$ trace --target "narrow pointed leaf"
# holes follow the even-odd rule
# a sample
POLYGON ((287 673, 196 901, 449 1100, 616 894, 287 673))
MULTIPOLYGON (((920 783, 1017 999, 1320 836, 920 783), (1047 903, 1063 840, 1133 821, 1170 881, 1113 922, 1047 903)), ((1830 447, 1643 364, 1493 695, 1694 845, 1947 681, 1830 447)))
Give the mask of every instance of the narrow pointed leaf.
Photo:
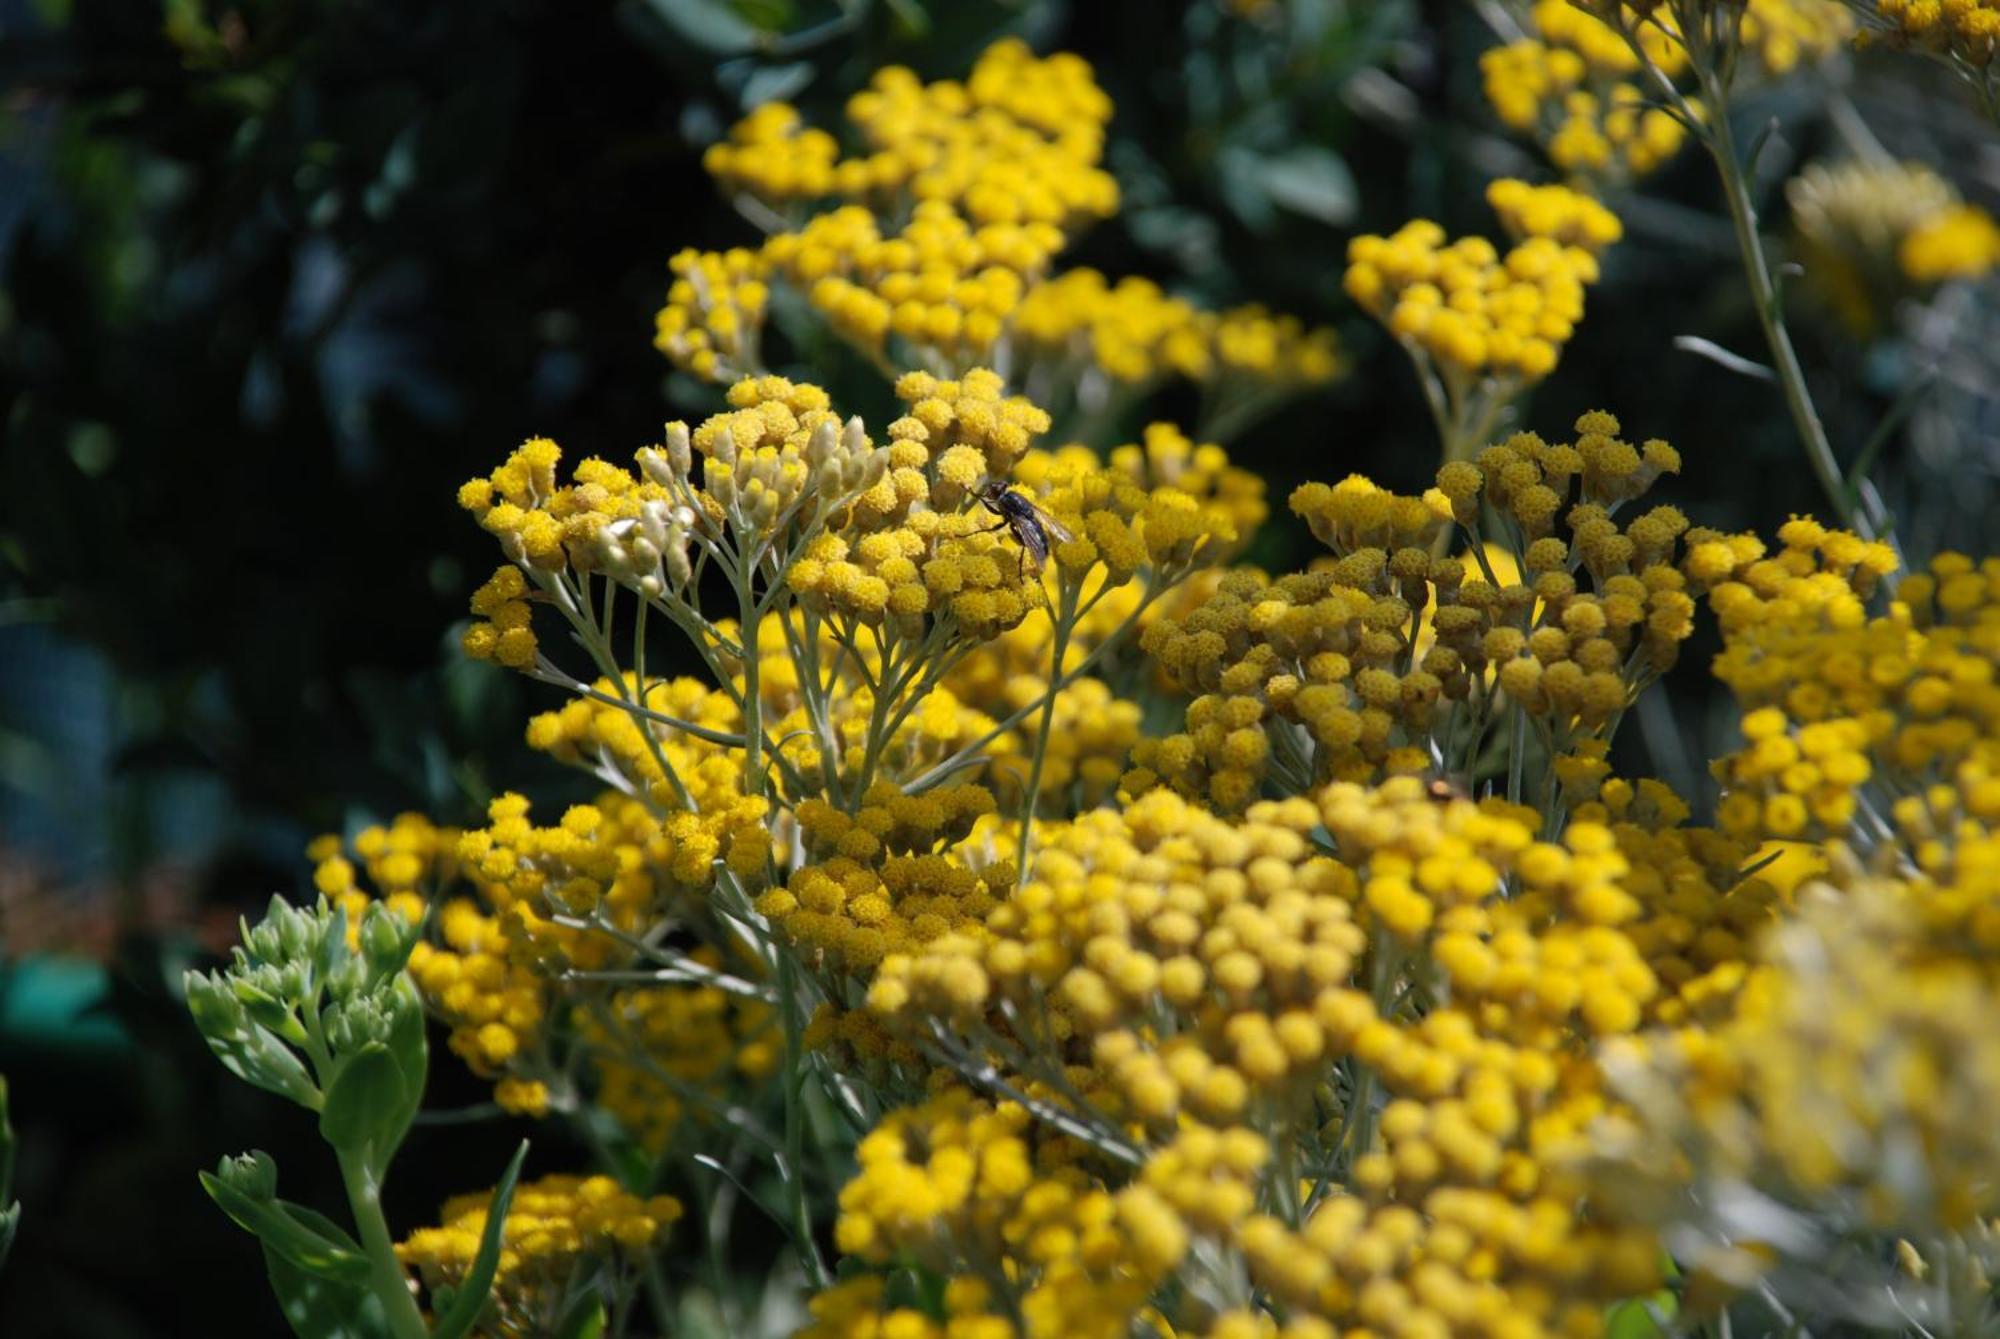
POLYGON ((432 1329, 433 1339, 460 1339, 469 1332, 485 1305, 498 1269, 506 1216, 530 1143, 524 1139, 495 1189, 478 1252, 449 1308, 439 1315, 432 1329))

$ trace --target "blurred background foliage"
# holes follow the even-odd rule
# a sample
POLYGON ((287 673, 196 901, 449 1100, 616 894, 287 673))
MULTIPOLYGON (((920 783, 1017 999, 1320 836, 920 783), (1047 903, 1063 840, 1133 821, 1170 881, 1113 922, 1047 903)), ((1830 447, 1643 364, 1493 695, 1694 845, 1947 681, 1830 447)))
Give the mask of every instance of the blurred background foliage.
MULTIPOLYGON (((202 1200, 192 1172, 228 1148, 270 1147, 313 1202, 311 1130, 209 1064, 170 989, 182 966, 228 942, 236 911, 303 883, 305 838, 413 807, 462 823, 497 789, 550 783, 519 738, 526 708, 548 694, 455 653, 456 629, 492 544, 453 507, 453 489, 530 433, 616 457, 715 404, 715 391, 671 373, 650 342, 673 251, 756 240, 701 173, 699 155, 749 106, 782 97, 831 127, 844 100, 887 62, 948 78, 1001 34, 1084 55, 1117 105, 1107 160, 1126 202, 1066 257, 1221 305, 1252 300, 1340 329, 1355 366, 1333 391, 1297 401, 1231 446, 1281 500, 1298 480, 1361 472, 1403 490, 1427 481, 1438 450, 1405 357, 1341 295, 1346 240, 1425 214, 1456 232, 1493 230, 1481 193, 1495 175, 1553 176, 1485 107, 1477 65, 1511 11, 1461 0, 931 0, 444 0, 0 0, 0 970, 0 1070, 12 1078, 24 1223, 0 1287, 0 1334, 114 1336, 277 1331, 252 1245, 202 1200)), ((1703 525, 1764 528, 1820 502, 1774 388, 1672 345, 1677 334, 1762 356, 1709 164, 1689 152, 1614 205, 1628 226, 1559 371, 1534 392, 1525 423, 1557 438, 1585 408, 1612 408, 1635 436, 1668 436, 1690 464, 1663 492, 1703 525)), ((1864 456, 1912 554, 1993 542, 2000 314, 1981 288, 1861 336, 1802 290, 1792 311, 1836 449, 1849 465, 1864 456)), ((1771 232, 1783 235, 1783 181, 1809 159, 1875 151, 1937 164, 1974 201, 2000 195, 1993 141, 1958 89, 1916 61, 1883 56, 1788 80, 1749 102, 1739 134, 1776 122, 1757 177, 1771 232)), ((1700 802, 1720 735, 1698 644, 1620 748, 1700 802)), ((515 1135, 492 1124, 422 1131, 390 1217, 415 1222, 444 1195, 488 1180, 515 1135)), ((863 362, 811 368, 847 409, 880 416, 889 396, 863 362)), ((1284 518, 1252 554, 1276 569, 1304 561, 1310 542, 1284 518)), ((449 1061, 436 1068, 433 1108, 477 1100, 449 1061)), ((1186 421, 1195 406, 1167 394, 1149 407, 1186 421)))

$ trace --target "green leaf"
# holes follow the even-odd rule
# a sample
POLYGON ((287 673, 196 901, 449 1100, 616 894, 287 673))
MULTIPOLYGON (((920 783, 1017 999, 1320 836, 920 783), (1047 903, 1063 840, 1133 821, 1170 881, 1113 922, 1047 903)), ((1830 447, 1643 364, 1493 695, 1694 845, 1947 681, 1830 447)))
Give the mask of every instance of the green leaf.
POLYGON ((321 1136, 337 1150, 361 1152, 378 1168, 386 1165, 409 1122, 413 1106, 401 1067, 386 1045, 373 1041, 345 1059, 326 1094, 319 1121, 321 1136))
POLYGON ((348 916, 344 905, 331 907, 330 921, 321 932, 313 966, 315 983, 321 985, 333 979, 352 954, 347 942, 348 916))
POLYGON ((247 1083, 284 1097, 313 1110, 321 1109, 321 1096, 302 1060, 271 1031, 259 1024, 251 1023, 247 1032, 232 1038, 209 1036, 205 1038, 211 1050, 228 1070, 247 1083))
POLYGON ((739 54, 754 50, 765 37, 761 30, 743 18, 724 0, 649 0, 649 7, 675 32, 692 43, 717 54, 739 54))
POLYGON ((1606 1312, 1605 1339, 1662 1339, 1661 1318, 1670 1319, 1676 1314, 1677 1299, 1671 1291, 1662 1291, 1645 1298, 1633 1298, 1613 1305, 1606 1312))
POLYGON ((365 1261, 362 1280, 331 1278, 305 1270, 266 1242, 265 1255, 270 1286, 292 1330, 302 1339, 381 1339, 392 1332, 382 1302, 366 1280, 365 1261))
POLYGON ((1318 146, 1302 146, 1265 159, 1260 172, 1264 195, 1283 208, 1335 227, 1352 220, 1357 205, 1357 188, 1350 169, 1339 155, 1318 146))
POLYGON ((593 1291, 577 1296, 552 1330, 553 1339, 602 1339, 608 1322, 606 1307, 601 1295, 593 1291))
POLYGON ((333 1281, 366 1280, 371 1268, 361 1249, 343 1229, 313 1210, 278 1199, 257 1199, 212 1173, 199 1175, 204 1190, 232 1220, 258 1238, 268 1252, 284 1257, 298 1272, 333 1281))
POLYGON ((498 1267, 506 1216, 530 1144, 524 1138, 495 1189, 477 1254, 449 1307, 437 1318, 432 1330, 432 1339, 459 1339, 469 1332, 485 1305, 498 1267))
POLYGON ((10 1202, 16 1154, 16 1142, 10 1116, 10 1096, 7 1081, 4 1076, 0 1076, 0 1205, 10 1202))
POLYGON ((389 1156, 399 1147, 420 1109, 427 1081, 428 1049, 425 1016, 415 984, 405 975, 399 977, 392 988, 393 996, 388 1002, 391 1026, 387 1047, 402 1079, 406 1096, 403 1119, 385 1127, 378 1172, 386 1171, 389 1156))

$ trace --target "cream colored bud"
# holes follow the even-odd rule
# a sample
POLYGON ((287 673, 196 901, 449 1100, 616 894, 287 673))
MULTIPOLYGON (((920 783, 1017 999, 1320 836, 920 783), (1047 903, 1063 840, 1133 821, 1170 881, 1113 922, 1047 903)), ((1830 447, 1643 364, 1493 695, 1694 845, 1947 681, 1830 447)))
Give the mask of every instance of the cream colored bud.
POLYGON ((676 474, 685 477, 691 469, 692 456, 690 436, 687 424, 677 421, 665 426, 665 443, 668 462, 676 474))
POLYGON ((840 432, 831 418, 821 422, 809 439, 806 455, 807 461, 816 470, 833 456, 840 443, 840 432))
POLYGON ((709 451, 710 459, 725 465, 732 465, 736 462, 738 455, 737 447, 731 430, 725 427, 715 433, 709 451))
POLYGON ((665 455, 655 447, 640 448, 635 454, 635 461, 640 468, 642 475, 650 482, 663 487, 670 486, 671 474, 665 455))
POLYGON ((663 547, 667 541, 670 511, 666 503, 654 498, 642 505, 636 524, 640 533, 657 547, 663 547))

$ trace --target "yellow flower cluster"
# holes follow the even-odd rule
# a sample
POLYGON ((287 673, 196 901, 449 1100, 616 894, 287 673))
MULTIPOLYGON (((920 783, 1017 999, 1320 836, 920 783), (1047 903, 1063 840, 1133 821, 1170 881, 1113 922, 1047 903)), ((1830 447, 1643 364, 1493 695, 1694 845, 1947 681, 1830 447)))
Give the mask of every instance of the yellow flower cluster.
POLYGON ((1966 763, 1991 765, 1992 738, 2000 724, 2000 689, 1993 684, 2000 648, 1993 631, 2000 592, 2000 561, 1977 567, 1960 555, 1941 555, 1927 573, 1903 579, 1892 611, 1870 618, 1863 601, 1896 562, 1891 550, 1796 518, 1778 532, 1783 549, 1767 558, 1758 545, 1727 556, 1698 549, 1690 561, 1733 566, 1709 594, 1726 638, 1714 671, 1744 706, 1745 748, 1716 763, 1717 776, 1729 787, 1717 817, 1732 832, 1784 839, 1839 835, 1856 816, 1865 784, 1875 780, 1891 796, 1921 797, 1932 778, 1951 778, 1966 763))
POLYGON ((501 566, 488 581, 475 590, 469 604, 475 619, 461 636, 461 649, 472 659, 494 661, 511 669, 526 670, 535 664, 539 646, 532 625, 532 611, 527 599, 527 582, 518 566, 501 566))
POLYGON ((509 1110, 540 1115, 547 1108, 549 1092, 541 1081, 509 1073, 510 1063, 541 1042, 549 1008, 548 984, 533 971, 498 916, 481 910, 481 900, 452 890, 466 883, 483 894, 488 890, 477 868, 462 861, 463 834, 407 813, 388 827, 365 828, 352 840, 352 854, 362 862, 359 871, 338 836, 322 836, 309 846, 316 889, 347 911, 351 934, 369 902, 379 900, 414 925, 423 922, 433 903, 438 907, 429 934, 412 948, 408 969, 429 1007, 447 1024, 451 1048, 482 1076, 496 1079, 496 1099, 509 1110), (359 880, 365 870, 372 893, 359 880))
MULTIPOLYGON (((1055 611, 1043 607, 954 667, 933 696, 978 714, 969 738, 979 738, 997 721, 1028 719, 1048 688, 1052 667, 1074 677, 1056 693, 1038 797, 1042 804, 1070 801, 1069 808, 1090 809, 1110 798, 1141 731, 1140 704, 1117 695, 1102 678, 1077 673, 1082 659, 1128 628, 1148 626, 1218 572, 1211 568, 1160 600, 1118 575, 1145 561, 1136 551, 1087 572, 1077 588, 1077 609, 1059 667, 1054 666, 1055 611)), ((1194 444, 1171 424, 1152 424, 1142 442, 1114 449, 1108 471, 1119 482, 1145 489, 1172 488, 1217 513, 1217 524, 1202 557, 1225 562, 1255 531, 1267 514, 1263 480, 1231 465, 1220 447, 1194 444)), ((989 759, 981 777, 1007 811, 1017 811, 1032 767, 1032 725, 1004 729, 984 747, 989 759)), ((1062 481, 1089 477, 1101 468, 1092 454, 1078 447, 1054 452, 1032 452, 1018 463, 1016 474, 1031 493, 1070 486, 1062 481)), ((906 767, 890 769, 890 775, 916 775, 906 767)), ((1123 548, 1137 544, 1136 536, 1118 540, 1123 548)))
MULTIPOLYGON (((1653 91, 1639 86, 1639 62, 1618 32, 1564 0, 1536 0, 1530 11, 1530 36, 1483 52, 1480 62, 1486 96, 1503 125, 1541 140, 1554 164, 1582 184, 1614 184, 1650 173, 1679 151, 1687 131, 1670 113, 1649 104, 1653 91)), ((1671 76, 1685 68, 1685 51, 1650 24, 1640 30, 1650 59, 1671 76)))
MULTIPOLYGON (((1730 1017, 1712 1026, 1619 1044, 1606 1064, 1629 1103, 1597 1135, 1603 1160, 1594 1179, 1600 1196, 1643 1212, 1673 1233, 1695 1290, 1716 1299, 1792 1270, 1841 1281, 1815 1304, 1821 1314, 1861 1316, 1906 1288, 1946 1313, 1966 1304, 1916 1287, 1925 1270, 1912 1241, 1949 1253, 1954 1235, 1969 1234, 1975 1251, 1995 1210, 1993 1102, 2000 1099, 2000 1052, 1988 1024, 2000 995, 1991 952, 1955 928, 1926 925, 1930 906, 1958 895, 1967 885, 1917 886, 1863 873, 1845 856, 1833 882, 1808 886, 1796 911, 1765 937, 1730 1017), (1836 1277, 1822 1272, 1826 1238, 1845 1234, 1900 1241, 1906 1275, 1864 1260, 1836 1277)), ((1971 1304, 1983 1312, 1988 1292, 1982 1280, 1971 1304)))
POLYGON ((368 901, 379 900, 412 924, 422 921, 431 895, 459 876, 456 854, 459 832, 437 826, 420 813, 404 813, 387 826, 372 825, 358 831, 350 845, 334 834, 321 835, 307 846, 307 858, 312 862, 315 891, 348 912, 350 933, 356 932, 368 901), (360 882, 365 873, 372 895, 360 882))
POLYGON ((830 974, 868 975, 887 953, 907 951, 946 933, 976 925, 1012 885, 1014 870, 1003 862, 979 872, 950 850, 970 834, 977 819, 994 811, 994 797, 984 788, 967 784, 942 786, 920 795, 904 795, 892 782, 878 782, 852 816, 821 800, 805 801, 796 814, 806 859, 785 885, 759 896, 755 908, 800 951, 805 960, 830 974))
MULTIPOLYGON (((772 1074, 783 1059, 783 1041, 769 1005, 711 986, 671 986, 616 991, 598 1007, 577 1006, 575 1020, 579 1041, 592 1060, 596 1081, 594 1099, 640 1144, 657 1155, 671 1140, 684 1116, 706 1117, 705 1108, 684 1098, 687 1091, 725 1091, 733 1079, 754 1082, 772 1074)), ((706 948, 689 956, 699 966, 713 969, 721 966, 720 953, 706 948)))
POLYGON ((1950 206, 1918 225, 1903 240, 1897 254, 1905 274, 1916 284, 1929 285, 1951 280, 1981 277, 2000 264, 2000 226, 1986 210, 1974 205, 1961 203, 1950 206))
POLYGON ((1599 255, 1623 236, 1623 227, 1616 215, 1592 197, 1559 185, 1535 186, 1517 179, 1503 178, 1490 183, 1485 198, 1510 236, 1518 240, 1540 236, 1599 255))
POLYGON ((994 1107, 952 1087, 918 1107, 893 1113, 862 1139, 856 1151, 859 1172, 842 1190, 834 1241, 844 1252, 875 1265, 908 1259, 946 1273, 962 1261, 1005 1265, 989 1274, 1008 1289, 1004 1308, 992 1285, 968 1279, 954 1283, 945 1308, 956 1316, 986 1315, 983 1329, 960 1322, 946 1331, 1005 1336, 1013 1330, 1002 1317, 1016 1314, 1030 1336, 1083 1335, 1112 1339, 1128 1332, 1130 1321, 1159 1280, 1129 1248, 1112 1194, 1075 1162, 1077 1150, 1060 1139, 1035 1144, 1028 1111, 1011 1102, 994 1107))
POLYGON ((948 1318, 940 1325, 928 1312, 911 1305, 892 1305, 884 1275, 861 1273, 847 1277, 814 1295, 807 1304, 811 1322, 797 1330, 798 1339, 1011 1339, 1016 1331, 1008 1319, 987 1314, 992 1285, 967 1274, 948 1279, 940 1297, 948 1318))
POLYGON ((1262 477, 1232 465, 1224 448, 1212 443, 1196 444, 1172 423, 1151 423, 1143 430, 1141 443, 1118 446, 1109 454, 1109 469, 1144 488, 1170 487, 1226 512, 1231 530, 1239 542, 1248 542, 1268 516, 1266 485, 1262 477))
POLYGON ((1811 164, 1785 185, 1793 226, 1805 260, 1806 277, 1823 301, 1855 331, 1865 336, 1881 326, 1914 283, 1925 282, 1905 258, 1908 249, 1925 250, 1931 242, 1912 243, 1920 231, 1935 239, 1949 238, 1960 230, 1948 220, 1959 201, 1958 191, 1944 178, 1919 162, 1848 161, 1811 164))
POLYGON ((769 300, 770 256, 740 248, 718 253, 684 250, 673 257, 669 266, 674 277, 665 305, 656 316, 655 346, 676 365, 706 380, 731 380, 755 372, 760 368, 759 339, 769 300))
POLYGON ((1651 61, 1672 76, 1686 65, 1683 31, 1697 31, 1703 42, 1724 52, 1723 59, 1734 61, 1737 51, 1753 59, 1767 77, 1783 77, 1802 63, 1821 61, 1838 51, 1856 29, 1855 20, 1841 0, 1737 0, 1724 6, 1701 0, 1688 4, 1643 0, 1573 0, 1577 7, 1595 18, 1637 34, 1651 61), (1661 60, 1656 54, 1662 47, 1679 54, 1679 61, 1661 60))
POLYGON ((1600 275, 1595 251, 1615 236, 1615 219, 1575 194, 1546 187, 1539 193, 1521 183, 1496 182, 1492 197, 1505 222, 1523 236, 1503 257, 1489 240, 1472 235, 1447 244, 1443 229, 1429 220, 1413 220, 1391 236, 1363 235, 1350 242, 1344 285, 1350 296, 1386 326, 1423 366, 1435 367, 1448 383, 1463 386, 1489 378, 1515 385, 1530 384, 1549 374, 1583 314, 1584 289, 1600 275))
POLYGON ((690 535, 702 518, 661 485, 592 457, 577 464, 571 484, 559 484, 556 471, 562 452, 555 442, 541 437, 526 442, 489 476, 469 481, 459 489, 458 500, 500 544, 503 554, 522 570, 513 576, 498 575, 475 596, 474 612, 492 608, 490 625, 475 624, 464 640, 467 653, 525 669, 534 663, 534 638, 527 622, 522 575, 542 586, 554 573, 603 571, 646 583, 648 590, 686 582, 690 569, 687 553, 690 535))
POLYGON ((729 411, 707 418, 689 434, 681 423, 668 425, 666 450, 641 452, 639 461, 654 486, 695 479, 686 453, 699 456, 700 510, 715 520, 727 519, 736 530, 781 535, 791 521, 823 512, 830 502, 873 483, 878 493, 897 484, 884 484, 886 457, 874 449, 856 419, 842 424, 821 387, 768 376, 740 380, 728 390, 729 411))
MULTIPOLYGON (((590 1265, 619 1270, 657 1248, 682 1214, 682 1205, 671 1196, 635 1197, 607 1176, 552 1175, 517 1187, 506 1216, 498 1269, 492 1289, 493 1333, 513 1337, 551 1333, 557 1328, 573 1272, 590 1265)), ((398 1259, 419 1272, 430 1291, 461 1286, 472 1267, 492 1203, 491 1191, 448 1199, 440 1213, 440 1226, 419 1229, 395 1247, 398 1259)))
POLYGON ((1881 23, 1863 31, 1860 38, 1899 47, 1912 47, 1944 54, 1976 70, 1985 71, 2000 51, 2000 5, 1993 0, 1873 0, 1872 8, 1881 23))
MULTIPOLYGON (((741 729, 741 712, 733 695, 689 678, 641 680, 628 672, 619 680, 601 679, 591 686, 597 697, 579 697, 559 709, 531 716, 525 733, 528 746, 565 764, 599 776, 606 767, 625 779, 635 790, 662 808, 678 807, 680 799, 666 769, 670 767, 697 812, 719 819, 741 799, 739 763, 729 750, 677 727, 640 722, 627 706, 673 718, 705 731, 730 733, 741 729)), ((694 841, 685 858, 674 863, 677 880, 691 886, 706 886, 698 865, 726 848, 733 831, 713 830, 702 840, 693 829, 678 827, 668 835, 678 847, 694 841)), ((590 890, 579 884, 572 892, 585 896, 590 890)), ((745 814, 742 821, 757 821, 754 815, 745 814)))
POLYGON ((1782 77, 1801 65, 1822 63, 1848 42, 1858 29, 1853 15, 1840 0, 1749 0, 1740 19, 1739 38, 1743 48, 1770 77, 1782 77))
POLYGON ((1004 379, 989 369, 974 369, 958 380, 942 380, 922 372, 908 372, 896 381, 895 392, 908 408, 904 415, 889 426, 890 440, 923 448, 928 459, 936 462, 939 479, 960 492, 933 500, 941 508, 955 505, 980 482, 974 468, 994 479, 1006 479, 1035 436, 1049 430, 1049 415, 1024 397, 1004 395, 1004 379))
POLYGON ((833 197, 873 203, 890 212, 898 201, 942 202, 975 224, 1044 223, 1068 227, 1114 213, 1119 199, 1115 181, 1098 167, 1111 106, 1085 61, 1067 52, 1037 59, 1024 43, 1009 38, 983 51, 964 82, 945 80, 925 85, 906 67, 885 67, 847 104, 847 116, 870 148, 866 154, 844 158, 833 135, 804 126, 796 110, 780 102, 758 107, 704 155, 704 166, 724 188, 777 204, 833 197))
MULTIPOLYGON (((1627 27, 1639 41, 1647 64, 1672 81, 1689 69, 1688 54, 1679 37, 1679 6, 1604 0, 1535 0, 1528 13, 1528 36, 1482 53, 1481 68, 1486 96, 1503 125, 1539 140, 1555 164, 1592 191, 1649 174, 1679 151, 1688 130, 1675 116, 1657 105, 1662 90, 1649 82, 1638 57, 1614 23, 1627 27)), ((1801 64, 1826 60, 1854 33, 1854 21, 1839 0, 1749 0, 1729 6, 1715 19, 1733 43, 1769 77, 1783 77, 1801 64)))
MULTIPOLYGON (((1632 1034, 1660 990, 1642 952, 1619 927, 1642 919, 1617 836, 1597 822, 1575 822, 1560 843, 1535 842, 1533 812, 1434 799, 1412 779, 1369 789, 1335 783, 1318 798, 1257 805, 1240 821, 1223 820, 1165 792, 1044 830, 1033 876, 978 929, 884 960, 867 998, 890 1022, 919 1028, 938 1018, 978 1035, 1018 1031, 1024 1052, 1073 1056, 1064 1081, 1078 1121, 1141 1150, 1140 1172, 1114 1195, 1126 1264, 1142 1278, 1163 1278, 1194 1255, 1240 1251, 1253 1280, 1298 1319, 1400 1334, 1594 1332, 1601 1299, 1642 1291, 1657 1279, 1658 1246, 1649 1233, 1579 1209, 1565 1158, 1607 1101, 1591 1058, 1591 1038, 1632 1034), (1313 1174, 1273 1158, 1276 1147, 1294 1148, 1313 1174), (1391 1098, 1378 1112, 1366 1088, 1377 1083, 1391 1098), (1408 1010, 1415 991, 1432 1001, 1425 1011, 1408 1010), (1313 842, 1322 827, 1339 859, 1313 842)), ((959 1214, 1005 1216, 1007 1197, 983 1195, 984 1147, 1008 1138, 1002 1121, 989 1138, 911 1139, 901 1127, 870 1156, 842 1208, 867 1214, 848 1247, 905 1246, 931 1228, 940 1196, 959 1214), (911 1146, 930 1149, 928 1166, 911 1165, 911 1146)), ((1198 1269, 1181 1275, 1196 1311, 1207 1298, 1198 1269)), ((950 1240, 965 1243, 974 1232, 953 1221, 950 1240)))
POLYGON ((1229 379, 1253 390, 1285 392, 1327 383, 1342 370, 1334 333, 1252 305, 1216 313, 1199 309, 1142 279, 1111 281, 1087 268, 1049 278, 1050 263, 1076 228, 1117 211, 1117 184, 1098 166, 1111 107, 1085 63, 1069 53, 1038 59, 1020 41, 1007 38, 981 54, 966 80, 924 83, 902 67, 883 68, 846 109, 869 152, 844 158, 833 135, 804 126, 796 110, 779 102, 757 107, 704 155, 707 168, 725 189, 783 209, 762 249, 678 255, 656 343, 677 365, 716 381, 757 372, 757 338, 772 277, 787 281, 838 333, 884 367, 916 365, 947 373, 982 364, 1008 365, 1029 380, 1073 381, 1081 371, 1100 371, 1115 382, 1141 385, 1174 373, 1205 384, 1229 379), (822 199, 846 202, 803 218, 798 210, 822 199))
POLYGON ((1342 367, 1334 332, 1324 328, 1307 329, 1294 317, 1273 315, 1254 305, 1212 314, 1167 293, 1150 280, 1128 276, 1113 283, 1097 270, 1079 267, 1036 285, 1028 291, 1015 318, 1014 332, 1025 355, 1055 365, 1067 360, 1101 369, 1115 381, 1140 385, 1174 374, 1203 384, 1231 374, 1273 385, 1320 385, 1337 378, 1342 367))
POLYGON ((943 200, 920 201, 900 233, 884 237, 874 215, 861 205, 846 206, 814 217, 794 231, 773 235, 762 249, 764 260, 793 284, 845 339, 880 355, 890 334, 950 367, 987 360, 1022 303, 1024 291, 1044 270, 1065 239, 1059 227, 1047 222, 989 222, 974 226, 943 200))
POLYGON ((1673 507, 1654 507, 1619 527, 1609 510, 1642 495, 1661 474, 1679 471, 1679 454, 1665 442, 1628 443, 1608 413, 1579 418, 1575 443, 1551 445, 1526 432, 1442 470, 1424 500, 1395 496, 1356 476, 1338 485, 1306 484, 1294 493, 1291 504, 1338 559, 1273 581, 1254 571, 1231 571, 1204 604, 1184 617, 1159 619, 1142 635, 1142 646, 1193 700, 1185 733, 1140 741, 1124 785, 1135 794, 1163 781, 1228 811, 1241 809, 1274 777, 1294 794, 1326 780, 1433 771, 1461 713, 1489 711, 1495 688, 1538 720, 1558 752, 1603 735, 1643 687, 1672 664, 1692 625, 1695 603, 1676 557, 1684 545, 1702 538, 1673 507), (1521 562, 1507 580, 1429 550, 1442 524, 1476 524, 1484 505, 1511 524, 1521 562))

